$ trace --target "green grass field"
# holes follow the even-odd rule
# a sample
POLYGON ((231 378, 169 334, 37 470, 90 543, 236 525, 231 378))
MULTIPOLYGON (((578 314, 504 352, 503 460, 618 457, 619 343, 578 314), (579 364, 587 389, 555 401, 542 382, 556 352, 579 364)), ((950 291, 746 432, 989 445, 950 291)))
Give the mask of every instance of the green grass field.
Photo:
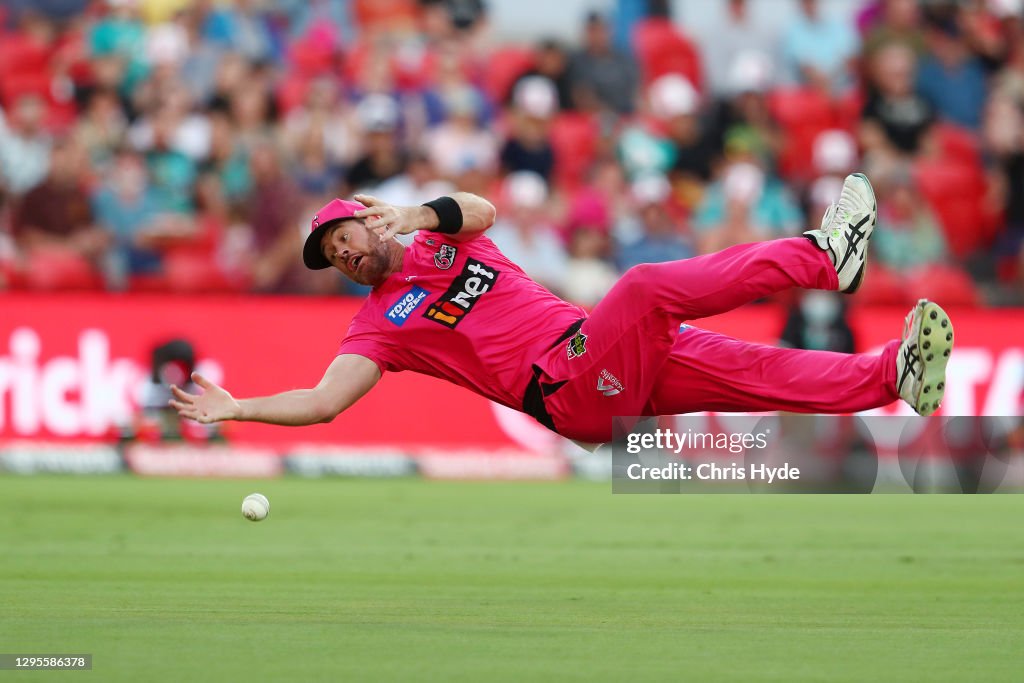
POLYGON ((204 681, 423 680, 452 681, 530 680, 857 681, 1020 681, 1024 675, 1023 496, 611 496, 609 485, 296 480, 242 482, 0 476, 0 652, 93 653, 93 672, 0 672, 0 680, 204 681), (242 496, 257 489, 269 497, 273 509, 267 522, 249 523, 239 513, 242 496))

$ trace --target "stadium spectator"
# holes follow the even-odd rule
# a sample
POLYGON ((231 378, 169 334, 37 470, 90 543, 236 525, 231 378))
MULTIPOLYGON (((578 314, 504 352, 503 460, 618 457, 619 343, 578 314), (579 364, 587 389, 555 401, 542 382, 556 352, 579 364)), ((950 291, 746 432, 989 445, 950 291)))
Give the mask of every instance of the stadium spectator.
POLYGON ((108 59, 113 71, 117 71, 121 93, 126 96, 134 92, 136 86, 144 80, 148 72, 145 53, 146 29, 139 17, 137 0, 105 0, 106 14, 93 25, 88 37, 89 53, 91 57, 108 59))
POLYGON ((1015 92, 1011 85, 998 90, 993 94, 986 113, 983 139, 987 152, 994 162, 994 188, 1005 219, 1005 228, 997 243, 994 254, 999 262, 1012 271, 1016 268, 1016 254, 1024 255, 1024 194, 1021 190, 1024 186, 1024 110, 1021 106, 1023 92, 1015 92))
POLYGON ((970 50, 955 17, 931 19, 926 32, 928 50, 919 67, 917 77, 917 89, 934 108, 940 118, 973 130, 979 129, 986 95, 986 72, 981 62, 970 50))
POLYGON ((179 64, 179 77, 189 92, 192 101, 200 105, 205 105, 210 101, 214 94, 219 63, 224 57, 224 49, 203 37, 203 32, 205 13, 204 2, 197 2, 180 9, 176 19, 183 30, 186 43, 186 50, 179 64))
POLYGON ((209 117, 210 133, 209 153, 200 168, 203 172, 216 174, 220 181, 222 189, 229 201, 234 205, 243 204, 252 188, 252 179, 249 167, 248 153, 236 136, 229 115, 222 111, 212 111, 209 117))
POLYGON ((499 158, 498 140, 491 132, 481 127, 482 104, 479 92, 465 85, 445 93, 446 121, 425 133, 424 148, 432 163, 443 176, 461 188, 475 188, 486 187, 490 179, 497 170, 499 158))
POLYGON ((37 95, 21 95, 9 112, 0 111, 0 184, 13 195, 23 194, 39 184, 47 175, 50 162, 50 140, 43 127, 44 104, 37 95))
MULTIPOLYGON (((308 83, 303 104, 286 114, 280 127, 285 151, 295 157, 307 142, 314 142, 323 148, 328 163, 335 166, 348 167, 354 162, 360 146, 359 135, 356 122, 347 104, 340 96, 337 82, 331 77, 321 76, 308 83)), ((389 121, 388 125, 394 127, 395 123, 389 121)))
POLYGON ((530 171, 520 171, 508 175, 503 184, 502 209, 493 227, 488 231, 488 235, 509 259, 520 265, 529 276, 558 295, 565 291, 567 275, 567 253, 554 227, 550 222, 549 194, 547 185, 542 177, 530 171))
POLYGON ((558 109, 565 111, 574 109, 575 105, 571 87, 569 68, 569 56, 564 47, 556 40, 552 38, 541 40, 535 50, 534 65, 530 68, 516 81, 516 85, 523 79, 533 76, 537 76, 547 79, 555 88, 558 98, 558 109))
POLYGON ((724 148, 727 139, 739 136, 750 141, 762 163, 767 167, 773 167, 783 146, 784 137, 778 121, 773 114, 769 98, 772 86, 774 66, 769 55, 753 51, 741 51, 735 55, 730 66, 727 96, 720 100, 714 114, 713 128, 717 137, 715 141, 716 153, 724 148))
POLYGON ((917 267, 945 263, 948 256, 948 251, 940 226, 922 198, 908 169, 902 169, 893 172, 876 184, 879 203, 879 215, 873 247, 878 262, 896 271, 903 271, 917 267))
POLYGON ((735 95, 736 91, 732 74, 737 56, 747 52, 768 56, 776 53, 778 40, 774 27, 770 23, 757 20, 753 15, 750 0, 728 0, 724 7, 719 3, 715 3, 716 10, 715 19, 708 28, 697 35, 711 92, 717 96, 735 95))
POLYGON ((302 141, 300 146, 293 155, 294 159, 290 170, 300 191, 307 196, 323 196, 331 194, 341 183, 344 178, 344 169, 329 158, 319 136, 309 135, 302 141))
POLYGON ((710 185, 694 217, 694 230, 698 235, 700 253, 709 253, 736 244, 793 235, 803 226, 803 217, 791 193, 781 181, 765 172, 749 149, 739 151, 744 143, 737 143, 737 151, 731 152, 730 159, 720 178, 710 185))
MULTIPOLYGON (((610 31, 606 19, 598 13, 592 12, 585 18, 583 47, 571 57, 569 73, 573 96, 588 101, 595 99, 599 106, 620 114, 633 113, 639 78, 639 71, 636 63, 632 57, 616 50, 612 44, 610 31)), ((576 98, 575 102, 578 108, 581 102, 576 98)))
POLYGON ((364 155, 355 162, 348 170, 346 180, 348 186, 352 192, 367 190, 371 190, 381 183, 404 172, 407 162, 406 152, 399 138, 400 112, 397 102, 390 95, 378 94, 370 94, 359 103, 356 111, 358 122, 364 135, 364 155))
POLYGON ((909 168, 898 167, 880 175, 876 188, 879 211, 872 247, 875 260, 871 279, 866 282, 862 295, 865 302, 901 304, 911 303, 924 296, 926 288, 931 296, 942 296, 945 301, 970 305, 977 299, 974 288, 963 269, 954 264, 940 224, 921 194, 909 168))
POLYGON ((610 261, 612 245, 609 234, 610 227, 607 208, 601 198, 590 192, 582 192, 575 198, 570 208, 566 229, 568 237, 568 260, 565 277, 565 295, 568 300, 584 306, 594 306, 618 279, 618 273, 610 261))
POLYGON ((833 292, 818 291, 799 292, 795 301, 790 305, 783 331, 780 336, 780 345, 784 347, 844 353, 854 353, 857 348, 853 332, 847 317, 846 299, 833 292))
POLYGON ((43 287, 78 286, 97 287, 110 235, 96 224, 87 192, 82 180, 86 165, 85 152, 71 139, 63 139, 52 148, 48 174, 42 182, 29 191, 17 202, 12 219, 13 234, 26 262, 26 273, 31 282, 43 287))
POLYGON ((137 140, 140 149, 144 151, 150 179, 162 212, 189 213, 192 209, 192 191, 197 175, 197 165, 193 159, 176 148, 174 139, 179 121, 176 113, 170 107, 157 112, 151 123, 150 135, 137 140))
POLYGON ((128 127, 128 122, 121 107, 116 92, 104 89, 96 89, 90 93, 84 110, 75 127, 75 137, 83 144, 91 162, 96 168, 101 168, 111 161, 116 151, 123 143, 128 127))
MULTIPOLYGON (((224 234, 237 255, 251 234, 260 291, 326 291, 323 283, 273 268, 276 239, 320 198, 371 188, 404 205, 457 188, 491 196, 508 174, 528 169, 549 179, 546 222, 564 225, 582 196, 599 194, 607 226, 621 228, 636 211, 628 184, 652 175, 668 177, 672 185, 671 221, 686 226, 692 213, 700 248, 789 232, 799 212, 790 198, 845 172, 818 164, 818 144, 839 129, 856 129, 870 175, 914 167, 923 199, 943 226, 952 265, 962 272, 966 253, 978 279, 999 278, 1005 287, 983 289, 995 301, 1011 301, 1024 228, 1019 120, 1024 109, 1024 24, 1020 0, 918 3, 913 0, 874 0, 849 21, 819 0, 724 0, 695 32, 687 15, 673 25, 664 0, 620 4, 614 30, 599 13, 587 14, 577 45, 545 40, 528 45, 492 38, 479 0, 356 2, 337 0, 223 3, 212 0, 96 0, 86 11, 81 0, 5 4, 7 31, 0 48, 0 182, 12 203, 46 176, 51 136, 72 135, 89 156, 82 177, 96 196, 124 185, 132 147, 146 160, 141 190, 93 206, 98 218, 127 232, 153 230, 150 214, 175 214, 177 221, 244 226, 254 203, 269 202, 275 219, 224 234), (283 175, 270 184, 292 199, 261 195, 249 163, 252 150, 282 142, 274 157, 283 175), (795 17, 777 42, 766 11, 795 17), (863 64, 864 93, 849 91, 851 63, 863 64), (697 51, 685 32, 700 36, 697 51), (864 39, 859 51, 855 23, 864 39)), ((110 287, 174 287, 183 260, 178 249, 155 249, 161 280, 123 264, 110 287)), ((628 240, 609 240, 599 235, 576 236, 578 253, 601 252, 608 263, 637 259, 622 253, 628 240)), ((124 244, 113 242, 110 263, 124 262, 124 244)))
POLYGON ((557 113, 558 101, 557 90, 549 80, 539 76, 532 76, 518 81, 513 90, 513 106, 509 120, 510 131, 500 154, 501 167, 504 172, 531 171, 539 175, 546 181, 550 181, 554 165, 554 154, 550 139, 550 128, 552 117, 557 113))
POLYGON ((704 186, 711 180, 713 166, 717 153, 714 137, 706 124, 699 119, 700 95, 686 77, 678 74, 668 74, 657 79, 650 85, 648 95, 652 112, 657 119, 671 148, 673 159, 670 171, 676 181, 691 186, 690 194, 700 196, 704 186))
POLYGON ((159 272, 161 264, 158 254, 143 247, 140 235, 145 234, 161 215, 161 207, 155 193, 149 185, 145 161, 139 154, 129 149, 121 149, 113 160, 105 181, 94 193, 91 200, 97 223, 107 231, 111 242, 105 265, 108 286, 114 290, 122 290, 129 287, 131 277, 159 272))
POLYGON ((258 62, 269 60, 274 54, 274 40, 269 25, 268 18, 256 0, 235 0, 231 5, 214 5, 207 14, 204 34, 207 39, 225 49, 237 52, 251 62, 258 62))
POLYGON ((678 74, 688 79, 701 92, 705 91, 703 62, 698 47, 671 18, 671 3, 667 0, 647 0, 646 16, 636 21, 631 31, 631 43, 638 60, 643 84, 647 85, 660 77, 670 74, 678 74))
POLYGON ((841 93, 852 85, 852 63, 857 56, 858 38, 852 26, 838 17, 826 14, 818 0, 798 0, 800 11, 784 33, 782 39, 782 55, 791 82, 807 85, 826 93, 841 93))
POLYGON ((883 0, 878 22, 870 28, 864 40, 863 57, 867 60, 871 60, 879 49, 895 43, 904 45, 909 48, 919 57, 925 54, 926 46, 920 8, 917 0, 883 0))
POLYGON ((620 272, 624 272, 630 268, 641 263, 657 263, 685 259, 696 255, 689 238, 670 214, 667 206, 671 196, 672 189, 668 179, 662 176, 648 176, 639 178, 632 184, 631 197, 635 205, 634 211, 615 226, 615 233, 621 244, 618 250, 617 264, 620 272))
POLYGON ((250 168, 253 179, 253 187, 248 206, 247 222, 251 227, 256 256, 252 264, 251 278, 253 286, 257 291, 284 293, 301 291, 303 276, 296 267, 294 255, 302 245, 302 234, 297 228, 301 221, 303 208, 315 202, 303 200, 300 193, 284 167, 280 154, 272 142, 264 141, 250 150, 250 168))
POLYGON ((868 163, 891 164, 919 153, 925 145, 927 135, 935 120, 934 110, 928 101, 915 91, 916 58, 911 48, 901 42, 878 47, 869 64, 869 83, 867 100, 861 115, 860 140, 868 163))

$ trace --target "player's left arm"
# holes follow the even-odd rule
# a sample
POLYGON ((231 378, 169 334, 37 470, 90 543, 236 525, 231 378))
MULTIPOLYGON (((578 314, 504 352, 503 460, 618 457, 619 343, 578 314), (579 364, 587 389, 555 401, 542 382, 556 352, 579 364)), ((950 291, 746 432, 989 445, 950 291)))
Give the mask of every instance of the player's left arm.
POLYGON ((452 239, 462 241, 470 239, 483 232, 493 225, 496 214, 495 207, 487 200, 475 194, 464 192, 457 192, 438 200, 437 209, 427 205, 411 207, 395 206, 369 195, 355 195, 355 199, 368 208, 355 212, 355 216, 365 218, 367 226, 384 240, 399 234, 408 234, 420 230, 430 230, 449 234, 452 239), (446 200, 450 200, 455 205, 449 204, 446 200))

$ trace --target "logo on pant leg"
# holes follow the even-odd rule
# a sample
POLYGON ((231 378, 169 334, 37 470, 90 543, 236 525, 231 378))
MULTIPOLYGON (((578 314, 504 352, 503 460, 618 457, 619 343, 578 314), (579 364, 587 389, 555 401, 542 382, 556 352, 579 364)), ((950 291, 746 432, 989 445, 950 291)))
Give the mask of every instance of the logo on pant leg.
POLYGON ((614 396, 624 391, 624 385, 612 374, 606 369, 602 369, 597 379, 596 389, 601 392, 604 396, 609 397, 614 396))
POLYGON ((567 356, 569 360, 584 355, 587 351, 585 344, 588 336, 578 331, 574 336, 569 339, 567 343, 567 356))

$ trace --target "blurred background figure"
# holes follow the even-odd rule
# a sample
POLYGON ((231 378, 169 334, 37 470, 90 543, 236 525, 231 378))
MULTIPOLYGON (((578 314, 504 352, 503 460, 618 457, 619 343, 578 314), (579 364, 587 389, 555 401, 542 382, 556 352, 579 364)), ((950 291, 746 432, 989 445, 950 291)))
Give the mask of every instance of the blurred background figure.
POLYGON ((576 106, 580 107, 582 102, 596 104, 598 108, 607 109, 618 114, 627 114, 633 112, 635 95, 639 82, 639 72, 635 60, 630 56, 619 51, 612 43, 610 28, 606 19, 598 12, 589 13, 584 21, 582 47, 571 57, 570 74, 571 89, 576 106))
POLYGON ((738 139, 726 143, 734 150, 719 179, 710 186, 694 217, 694 224, 700 253, 708 253, 741 243, 794 235, 801 231, 804 221, 798 205, 789 190, 778 180, 765 172, 746 141, 738 139))
POLYGON ((631 190, 632 211, 614 227, 619 244, 617 263, 620 271, 624 272, 633 266, 642 263, 655 263, 689 258, 696 253, 690 236, 684 226, 677 224, 670 214, 669 207, 672 189, 668 179, 663 176, 653 175, 639 178, 633 182, 631 190))
POLYGON ((346 176, 346 182, 350 192, 371 191, 381 183, 404 172, 407 161, 406 151, 400 137, 400 111, 397 103, 391 95, 371 94, 362 100, 356 110, 357 119, 363 138, 363 155, 350 167, 346 176))
POLYGON ((708 6, 707 11, 715 13, 712 25, 706 30, 696 34, 701 50, 711 91, 717 96, 735 95, 735 80, 732 73, 737 56, 743 53, 755 53, 768 56, 775 52, 779 40, 774 26, 753 16, 752 0, 728 0, 708 6))
POLYGON ((14 195, 23 194, 43 181, 49 169, 50 161, 50 137, 43 127, 44 105, 38 96, 25 95, 16 99, 10 111, 0 110, 0 180, 7 191, 14 195))
POLYGON ((83 149, 73 139, 62 139, 54 145, 49 159, 47 176, 21 198, 12 218, 13 234, 24 261, 24 271, 29 287, 40 289, 97 289, 102 287, 102 271, 104 258, 111 236, 96 224, 86 187, 86 161, 83 149))
POLYGON ((895 168, 878 178, 876 193, 879 208, 878 223, 872 246, 873 264, 871 282, 865 281, 863 296, 864 302, 903 304, 911 303, 923 297, 969 305, 975 303, 977 295, 974 287, 965 271, 954 263, 939 222, 922 197, 916 180, 908 166, 895 168))
POLYGON ((488 231, 488 235, 509 259, 520 265, 529 276, 556 294, 564 294, 569 274, 567 254, 561 238, 550 220, 551 211, 548 186, 543 177, 531 171, 519 171, 506 177, 502 189, 500 207, 495 225, 488 231))
POLYGON ((799 12, 782 37, 782 57, 791 82, 806 85, 826 93, 841 93, 852 85, 853 63, 859 47, 858 37, 852 26, 841 18, 829 13, 818 0, 799 0, 799 12))
POLYGON ((513 90, 513 106, 510 115, 510 128, 508 136, 500 155, 502 171, 508 173, 530 171, 539 175, 547 182, 551 180, 554 166, 554 153, 550 140, 550 128, 553 117, 557 114, 559 105, 557 88, 549 80, 540 76, 530 76, 518 81, 513 90))
POLYGON ((172 397, 169 386, 174 385, 193 393, 198 390, 190 378, 197 364, 193 344, 184 339, 172 339, 153 348, 151 355, 150 374, 138 389, 137 403, 139 411, 132 423, 122 429, 121 438, 125 440, 136 440, 150 442, 181 441, 209 441, 222 439, 221 430, 218 424, 203 425, 193 421, 181 419, 167 403, 172 397))
POLYGON ((568 299, 584 306, 594 306, 618 279, 618 273, 611 262, 612 244, 607 207, 600 197, 588 192, 579 194, 574 200, 569 212, 565 230, 568 242, 568 264, 566 270, 564 290, 568 299))
POLYGON ((857 348, 852 328, 848 322, 846 300, 840 295, 834 292, 811 291, 799 293, 788 309, 785 325, 780 337, 780 345, 794 348, 845 353, 853 353, 857 348))
POLYGON ((987 75, 980 60, 971 50, 967 44, 956 16, 945 16, 932 14, 927 22, 926 39, 927 51, 920 64, 917 76, 917 87, 922 96, 932 105, 940 118, 969 129, 978 129, 985 100, 987 75))
MULTIPOLYGON (((6 287, 24 287, 24 256, 14 223, 25 195, 48 178, 52 140, 73 139, 87 157, 78 179, 107 245, 97 244, 68 284, 122 290, 181 291, 202 280, 210 291, 321 293, 336 288, 285 265, 291 240, 322 199, 366 191, 411 204, 459 189, 498 199, 511 175, 535 172, 546 184, 543 224, 565 227, 575 205, 594 193, 602 198, 609 240, 598 251, 612 265, 650 257, 630 252, 641 217, 631 189, 641 179, 664 177, 671 190, 662 206, 687 246, 699 253, 720 245, 792 234, 819 220, 814 205, 830 179, 860 169, 871 177, 909 172, 946 245, 948 264, 970 274, 981 301, 1003 304, 1024 300, 1019 266, 1024 225, 1020 204, 1020 121, 1024 107, 1024 8, 1018 0, 836 2, 824 0, 621 1, 549 26, 523 14, 531 10, 467 0, 163 2, 63 0, 55 3, 6 3, 0 13, 0 226, 6 287)), ((559 235, 566 250, 573 244, 568 232, 559 235)))
POLYGON ((861 115, 860 140, 867 162, 873 169, 900 163, 915 155, 922 153, 927 149, 928 137, 935 120, 935 108, 916 91, 916 70, 917 58, 912 48, 900 41, 878 46, 868 65, 868 96, 861 115))

